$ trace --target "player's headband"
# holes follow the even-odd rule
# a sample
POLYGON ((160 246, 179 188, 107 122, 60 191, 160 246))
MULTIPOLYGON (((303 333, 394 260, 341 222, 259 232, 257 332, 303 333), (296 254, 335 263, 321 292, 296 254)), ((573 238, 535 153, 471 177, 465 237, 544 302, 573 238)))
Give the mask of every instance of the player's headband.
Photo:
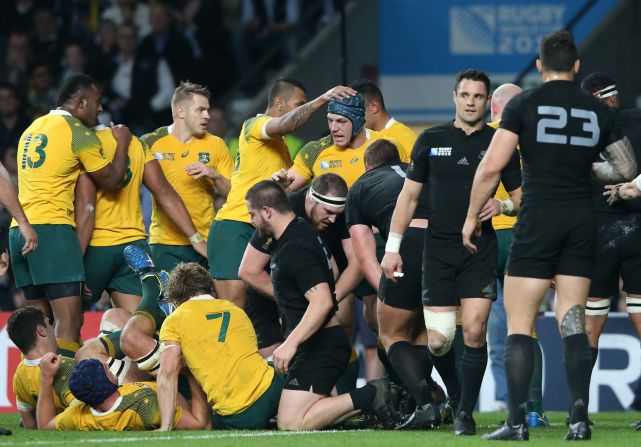
POLYGON ((597 98, 604 99, 611 96, 618 95, 618 91, 616 85, 612 84, 604 88, 593 93, 593 95, 597 97, 597 98))
POLYGON ((76 364, 69 376, 69 389, 76 399, 93 407, 102 403, 117 390, 118 386, 110 381, 105 371, 103 363, 96 359, 85 359, 76 364))
POLYGON ((309 193, 310 195, 315 202, 325 205, 340 208, 345 207, 346 201, 346 197, 332 197, 323 195, 318 193, 310 186, 309 193))
POLYGON ((356 136, 364 126, 365 122, 365 106, 362 97, 358 94, 357 94, 346 99, 331 99, 328 105, 328 112, 340 115, 348 118, 351 122, 353 127, 352 130, 352 137, 356 136))

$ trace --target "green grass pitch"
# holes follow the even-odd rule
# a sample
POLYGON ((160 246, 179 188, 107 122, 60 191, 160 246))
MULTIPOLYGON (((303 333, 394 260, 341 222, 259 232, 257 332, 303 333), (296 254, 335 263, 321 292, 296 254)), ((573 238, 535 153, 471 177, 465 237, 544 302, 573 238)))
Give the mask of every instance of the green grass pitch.
MULTIPOLYGON (((185 446, 193 447, 230 446, 273 447, 277 446, 308 447, 358 447, 369 446, 436 447, 480 445, 497 445, 482 440, 479 435, 490 431, 506 416, 501 413, 482 413, 476 415, 478 436, 458 438, 452 436, 448 426, 432 431, 402 432, 372 430, 358 431, 326 431, 299 433, 285 433, 274 431, 180 431, 168 433, 146 432, 94 432, 90 433, 72 432, 48 432, 28 431, 18 427, 19 417, 14 414, 0 415, 0 425, 13 431, 13 436, 0 437, 0 446, 72 446, 77 445, 100 446, 127 446, 162 447, 185 446)), ((612 447, 641 446, 641 432, 637 432, 629 425, 641 418, 641 413, 621 413, 591 414, 594 424, 591 445, 612 447)), ((566 445, 562 439, 566 431, 564 413, 552 412, 548 414, 552 427, 531 429, 529 446, 566 445)))

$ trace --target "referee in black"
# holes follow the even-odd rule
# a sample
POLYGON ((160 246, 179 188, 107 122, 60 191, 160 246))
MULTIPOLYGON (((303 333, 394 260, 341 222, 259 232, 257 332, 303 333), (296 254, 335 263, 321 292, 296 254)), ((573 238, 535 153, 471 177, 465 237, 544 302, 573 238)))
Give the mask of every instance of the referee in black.
MULTIPOLYGON (((417 206, 422 188, 427 188, 429 226, 426 235, 423 256, 423 300, 425 323, 428 333, 428 345, 434 364, 439 369, 440 356, 452 355, 450 350, 456 330, 456 309, 461 306, 463 335, 465 344, 462 359, 461 396, 452 427, 454 435, 474 435, 476 431, 472 415, 479 393, 487 362, 486 328, 490 307, 496 295, 498 253, 496 237, 491 224, 491 217, 500 214, 501 210, 496 201, 487 199, 479 213, 482 220, 483 233, 478 240, 480 248, 477 254, 470 254, 461 244, 461 231, 465 219, 471 186, 476 168, 483 157, 495 132, 484 120, 488 100, 490 80, 485 73, 475 70, 466 70, 457 74, 453 97, 456 108, 455 119, 451 122, 428 129, 420 135, 413 149, 406 179, 394 211, 382 266, 385 276, 392 281, 397 281, 394 275, 404 270, 404 261, 399 253, 401 242, 417 206)), ((517 153, 513 153, 501 179, 514 204, 520 203, 521 172, 517 153)))
MULTIPOLYGON (((426 348, 427 336, 422 314, 421 291, 421 265, 425 231, 427 224, 427 196, 423 194, 400 248, 401 255, 406 262, 403 276, 394 283, 384 278, 376 253, 376 242, 372 227, 378 228, 383 239, 387 240, 394 207, 404 182, 407 164, 401 162, 397 146, 388 140, 382 139, 374 142, 365 150, 364 159, 366 171, 354 184, 348 193, 346 214, 347 222, 356 254, 359 259, 363 273, 372 287, 378 289, 377 317, 379 328, 379 338, 394 369, 416 402, 417 406, 415 412, 399 425, 397 429, 428 429, 439 425, 441 421, 438 406, 433 403, 431 391, 431 362, 426 348)), ((461 388, 453 366, 453 377, 445 377, 445 382, 458 399, 461 388)))
POLYGON ((541 41, 537 69, 541 72, 544 83, 513 98, 505 108, 500 125, 485 156, 476 173, 463 234, 464 245, 473 253, 482 247, 473 238, 483 205, 494 192, 502 169, 513 157, 518 143, 523 160, 523 200, 514 232, 511 253, 505 277, 505 304, 508 328, 505 351, 509 414, 506 423, 485 438, 493 440, 525 440, 529 438, 525 415, 527 396, 533 365, 531 333, 539 306, 553 279, 556 285, 556 314, 565 348, 564 362, 571 398, 568 440, 583 440, 592 437, 587 415, 592 356, 585 329, 585 307, 592 274, 595 234, 596 230, 590 183, 591 172, 603 180, 631 178, 637 171, 634 155, 612 110, 576 85, 573 79, 579 68, 578 53, 571 32, 563 31, 547 35, 541 41), (601 152, 607 161, 597 161, 601 152))
POLYGON ((331 254, 320 236, 311 224, 295 215, 285 192, 276 182, 268 180, 256 183, 246 194, 247 205, 253 223, 263 236, 273 238, 276 242, 270 266, 274 294, 282 322, 285 341, 273 353, 274 366, 278 372, 286 375, 277 418, 279 428, 285 430, 312 430, 327 427, 360 410, 372 410, 383 424, 389 424, 394 418, 389 383, 386 379, 380 379, 344 394, 328 397, 347 365, 351 351, 351 344, 335 315, 337 306, 334 294, 334 277, 331 254))

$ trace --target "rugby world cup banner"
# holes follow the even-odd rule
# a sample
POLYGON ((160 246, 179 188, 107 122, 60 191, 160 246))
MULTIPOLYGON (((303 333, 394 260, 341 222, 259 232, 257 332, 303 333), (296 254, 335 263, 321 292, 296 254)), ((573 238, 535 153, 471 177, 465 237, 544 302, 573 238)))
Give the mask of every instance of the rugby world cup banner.
MULTIPOLYGON (((489 0, 380 0, 379 66, 380 86, 384 94, 387 108, 398 119, 412 123, 430 123, 451 119, 454 113, 452 90, 456 73, 469 67, 485 71, 490 75, 493 85, 513 81, 537 55, 540 38, 548 33, 562 29, 588 4, 592 4, 571 29, 579 45, 616 4, 618 0, 525 0, 521 1, 489 0)), ((534 69, 525 79, 527 86, 539 82, 534 69)))

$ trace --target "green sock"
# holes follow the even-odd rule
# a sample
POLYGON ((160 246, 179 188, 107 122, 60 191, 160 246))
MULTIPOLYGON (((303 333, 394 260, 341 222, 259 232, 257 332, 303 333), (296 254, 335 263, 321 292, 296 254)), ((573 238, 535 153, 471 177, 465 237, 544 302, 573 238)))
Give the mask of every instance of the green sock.
POLYGON ((122 351, 120 345, 120 337, 123 330, 119 330, 100 337, 99 340, 103 345, 108 352, 108 356, 116 359, 121 360, 126 356, 122 351))
POLYGON ((158 306, 158 302, 161 295, 161 286, 160 281, 155 274, 149 274, 141 279, 142 287, 142 299, 134 313, 143 314, 147 316, 158 326, 159 317, 160 311, 158 306))
POLYGON ((534 361, 533 374, 530 383, 528 392, 527 411, 530 412, 535 412, 540 415, 543 413, 542 400, 543 399, 542 392, 543 371, 542 350, 537 338, 532 338, 534 361))

